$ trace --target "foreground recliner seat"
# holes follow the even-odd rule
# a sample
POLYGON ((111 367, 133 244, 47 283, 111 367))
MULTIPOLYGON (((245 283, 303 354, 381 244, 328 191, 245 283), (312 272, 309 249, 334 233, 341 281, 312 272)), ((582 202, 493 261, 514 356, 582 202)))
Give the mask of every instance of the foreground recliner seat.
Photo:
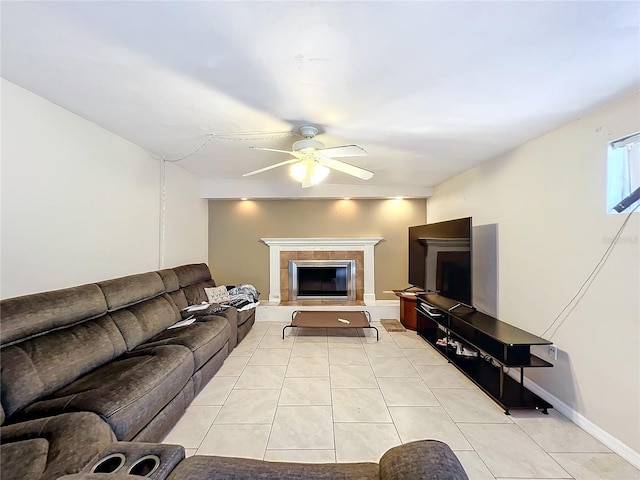
POLYGON ((124 451, 115 445, 106 450, 103 458, 108 458, 108 454, 117 451, 123 451, 126 458, 121 467, 116 466, 112 473, 106 474, 91 473, 101 460, 97 459, 79 474, 62 477, 66 480, 134 480, 139 477, 128 475, 127 465, 132 465, 146 453, 155 453, 160 457, 166 457, 155 470, 149 472, 148 478, 155 480, 330 480, 468 480, 466 473, 452 450, 444 443, 434 440, 420 440, 392 448, 383 455, 378 463, 371 462, 311 464, 307 463, 275 462, 229 457, 209 456, 195 456, 184 459, 175 465, 174 459, 179 452, 175 452, 170 456, 159 451, 159 447, 169 450, 180 447, 168 445, 161 446, 150 444, 145 449, 144 444, 137 444, 130 452, 124 444, 124 451))
POLYGON ((0 434, 2 439, 0 469, 0 479, 39 480, 52 480, 69 473, 78 472, 97 455, 116 439, 108 424, 94 414, 85 412, 78 412, 28 421, 0 427, 0 434))

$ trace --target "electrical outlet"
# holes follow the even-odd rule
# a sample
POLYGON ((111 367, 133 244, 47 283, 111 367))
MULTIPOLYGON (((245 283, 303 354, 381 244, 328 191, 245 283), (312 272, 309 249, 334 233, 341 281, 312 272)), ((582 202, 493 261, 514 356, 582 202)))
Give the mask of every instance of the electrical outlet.
POLYGON ((557 346, 553 345, 549 345, 548 350, 548 356, 553 359, 556 360, 557 360, 558 353, 557 350, 557 346))

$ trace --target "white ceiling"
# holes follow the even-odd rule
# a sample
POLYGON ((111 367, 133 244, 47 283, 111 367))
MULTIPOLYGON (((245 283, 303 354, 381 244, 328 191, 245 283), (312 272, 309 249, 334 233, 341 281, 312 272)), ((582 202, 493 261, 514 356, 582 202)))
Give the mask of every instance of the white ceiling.
POLYGON ((640 88, 640 2, 593 1, 445 2, 348 1, 326 2, 137 2, 2 2, 2 76, 167 159, 187 157, 178 164, 203 178, 205 196, 278 195, 344 196, 427 195, 434 185, 640 88), (282 154, 252 150, 248 146, 288 149, 298 137, 290 133, 304 123, 319 126, 326 147, 356 143, 367 150, 368 156, 347 161, 375 172, 375 178, 365 182, 333 171, 327 183, 304 191, 288 177, 286 166, 245 180, 241 174, 290 158, 282 154), (212 133, 219 134, 193 155, 212 133))

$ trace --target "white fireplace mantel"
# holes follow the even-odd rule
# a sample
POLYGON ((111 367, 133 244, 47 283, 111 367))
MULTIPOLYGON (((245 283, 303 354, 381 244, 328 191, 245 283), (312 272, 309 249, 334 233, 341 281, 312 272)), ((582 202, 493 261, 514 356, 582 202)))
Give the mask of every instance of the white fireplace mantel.
POLYGON ((365 304, 375 302, 375 287, 374 246, 381 241, 384 237, 350 237, 346 238, 323 237, 319 238, 261 238, 262 242, 269 246, 270 252, 270 283, 269 302, 280 303, 280 252, 285 251, 363 251, 364 261, 364 294, 363 299, 365 304))

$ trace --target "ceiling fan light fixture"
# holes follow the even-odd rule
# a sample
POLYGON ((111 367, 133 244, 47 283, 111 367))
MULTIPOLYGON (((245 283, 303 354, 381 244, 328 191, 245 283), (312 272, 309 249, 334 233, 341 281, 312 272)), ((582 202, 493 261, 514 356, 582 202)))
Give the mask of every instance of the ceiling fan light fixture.
POLYGON ((323 181, 328 175, 331 169, 313 160, 306 159, 299 162, 292 164, 289 169, 290 176, 304 185, 310 186, 311 185, 315 185, 323 181))
POLYGON ((291 177, 302 183, 302 188, 307 188, 323 181, 332 169, 363 180, 368 180, 375 176, 373 172, 337 159, 336 158, 366 156, 366 151, 357 145, 343 145, 329 148, 325 148, 323 143, 313 138, 318 132, 317 128, 306 124, 298 130, 304 138, 293 143, 291 151, 264 147, 249 147, 255 149, 288 154, 294 158, 252 171, 242 176, 249 176, 264 172, 288 164, 291 177))
POLYGON ((307 176, 307 167, 304 162, 299 162, 291 165, 289 169, 290 176, 296 180, 296 181, 303 182, 307 176))
POLYGON ((317 184, 321 182, 328 176, 330 169, 325 166, 320 164, 316 162, 311 170, 310 179, 311 184, 317 184))
POLYGON ((324 148, 324 144, 322 142, 312 139, 305 139, 294 142, 292 147, 293 151, 302 152, 308 151, 321 150, 324 148))

